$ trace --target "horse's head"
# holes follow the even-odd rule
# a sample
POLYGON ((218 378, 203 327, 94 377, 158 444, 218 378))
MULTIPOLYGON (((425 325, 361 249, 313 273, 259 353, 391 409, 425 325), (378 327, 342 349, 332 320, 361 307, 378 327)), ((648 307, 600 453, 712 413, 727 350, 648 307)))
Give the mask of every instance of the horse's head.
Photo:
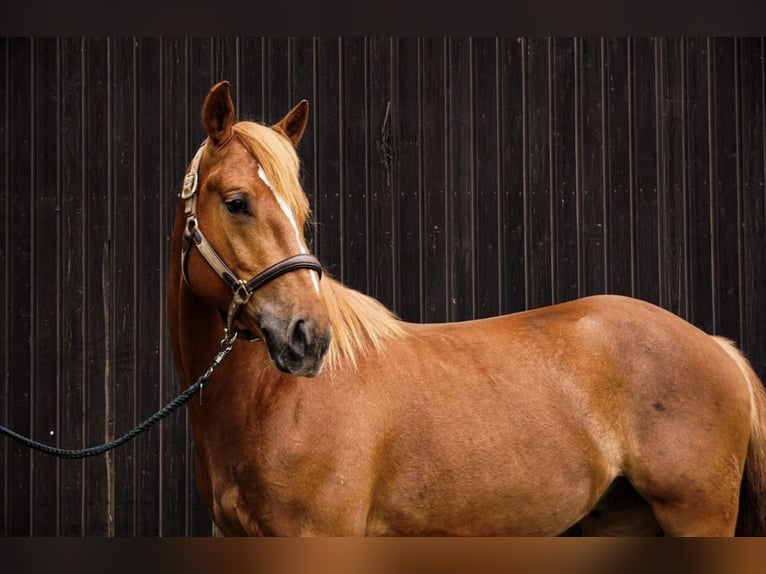
POLYGON ((307 125, 308 103, 302 100, 278 123, 268 126, 247 122, 234 122, 234 107, 227 81, 215 85, 206 97, 202 111, 202 121, 208 137, 191 164, 181 196, 186 217, 183 271, 189 286, 199 299, 228 315, 229 328, 236 321, 262 338, 267 345, 272 363, 283 372, 309 377, 319 374, 331 339, 331 327, 321 285, 321 266, 308 252, 303 231, 309 213, 308 200, 299 183, 299 162, 295 148, 307 125))

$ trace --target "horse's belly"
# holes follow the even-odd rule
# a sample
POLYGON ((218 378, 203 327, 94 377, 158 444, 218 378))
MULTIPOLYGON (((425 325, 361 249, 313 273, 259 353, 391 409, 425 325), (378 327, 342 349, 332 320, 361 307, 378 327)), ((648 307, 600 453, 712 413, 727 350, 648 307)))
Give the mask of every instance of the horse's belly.
POLYGON ((386 511, 371 515, 367 527, 367 535, 422 536, 554 536, 560 534, 579 520, 586 512, 581 497, 551 497, 541 501, 535 497, 526 498, 523 509, 514 496, 499 495, 492 500, 483 500, 475 503, 469 499, 428 505, 413 506, 393 505, 386 511))
POLYGON ((583 517, 601 495, 611 481, 600 469, 583 467, 576 473, 566 466, 544 469, 533 464, 523 472, 515 472, 502 475, 500 465, 461 475, 447 473, 424 480, 403 479, 395 480, 377 499, 372 508, 368 523, 368 534, 413 535, 526 536, 548 536, 560 534, 583 517))

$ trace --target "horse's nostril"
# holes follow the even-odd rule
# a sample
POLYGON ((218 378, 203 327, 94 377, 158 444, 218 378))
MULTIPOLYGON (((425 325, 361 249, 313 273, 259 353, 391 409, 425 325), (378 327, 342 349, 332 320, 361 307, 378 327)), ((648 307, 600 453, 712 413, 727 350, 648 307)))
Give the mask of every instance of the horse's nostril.
POLYGON ((289 332, 289 336, 288 340, 290 349, 297 355, 302 356, 305 354, 307 348, 310 347, 314 338, 314 330, 313 325, 302 318, 296 318, 293 322, 289 332))

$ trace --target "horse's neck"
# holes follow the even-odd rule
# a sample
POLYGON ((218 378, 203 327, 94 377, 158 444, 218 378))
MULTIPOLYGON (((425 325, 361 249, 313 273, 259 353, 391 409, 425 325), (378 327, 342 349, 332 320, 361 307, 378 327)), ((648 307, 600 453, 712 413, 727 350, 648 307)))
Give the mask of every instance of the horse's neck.
POLYGON ((188 386, 207 369, 205 362, 209 366, 219 347, 219 343, 223 336, 222 322, 215 309, 205 306, 190 292, 186 286, 181 285, 178 301, 178 307, 175 319, 176 324, 171 327, 175 329, 177 342, 175 349, 178 356, 176 358, 181 367, 180 373, 184 379, 184 386, 188 386))

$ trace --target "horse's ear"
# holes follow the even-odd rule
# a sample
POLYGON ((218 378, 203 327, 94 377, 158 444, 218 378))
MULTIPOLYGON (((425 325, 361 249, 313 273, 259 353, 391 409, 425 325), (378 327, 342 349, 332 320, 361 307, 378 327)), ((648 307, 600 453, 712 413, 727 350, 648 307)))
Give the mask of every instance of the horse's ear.
POLYGON ((279 121, 273 127, 282 131, 292 142, 296 147, 306 128, 308 121, 308 114, 309 106, 308 101, 304 99, 297 104, 279 121))
POLYGON ((205 99, 202 110, 202 120, 205 131, 213 144, 220 145, 227 142, 233 134, 234 114, 235 116, 234 107, 230 92, 230 86, 229 82, 224 80, 214 85, 210 90, 205 99))

